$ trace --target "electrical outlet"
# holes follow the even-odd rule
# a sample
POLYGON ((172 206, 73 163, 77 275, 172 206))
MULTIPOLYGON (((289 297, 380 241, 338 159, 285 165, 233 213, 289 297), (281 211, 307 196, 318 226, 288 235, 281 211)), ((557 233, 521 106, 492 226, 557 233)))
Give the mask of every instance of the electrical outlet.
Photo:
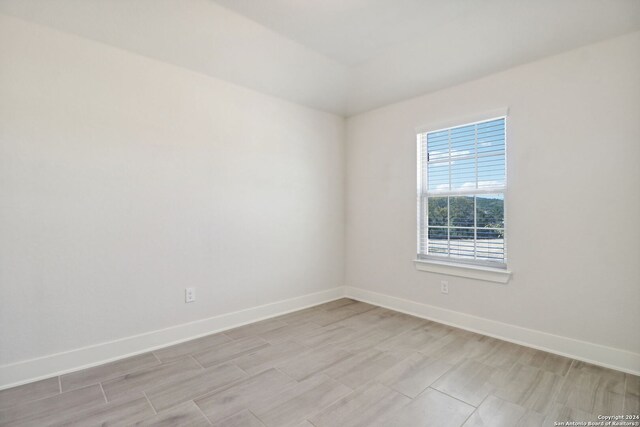
POLYGON ((194 302, 196 297, 195 288, 186 288, 185 291, 185 303, 189 303, 194 302))
POLYGON ((449 292, 448 285, 448 281, 442 280, 441 283, 441 293, 446 294, 450 293, 449 292))

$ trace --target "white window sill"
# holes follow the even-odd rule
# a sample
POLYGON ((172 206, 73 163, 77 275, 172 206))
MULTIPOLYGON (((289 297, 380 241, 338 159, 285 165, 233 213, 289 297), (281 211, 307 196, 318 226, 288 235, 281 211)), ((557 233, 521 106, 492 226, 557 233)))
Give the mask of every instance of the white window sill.
POLYGON ((509 281, 511 275, 511 271, 504 269, 480 266, 464 264, 456 264, 431 260, 414 260, 415 265, 417 270, 442 274, 469 278, 505 284, 509 281))

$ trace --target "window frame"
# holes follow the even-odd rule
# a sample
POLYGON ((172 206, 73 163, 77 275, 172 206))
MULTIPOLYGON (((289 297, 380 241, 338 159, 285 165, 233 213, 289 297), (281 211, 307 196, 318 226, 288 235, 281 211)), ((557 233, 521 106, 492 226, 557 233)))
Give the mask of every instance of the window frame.
MULTIPOLYGON (((507 230, 508 148, 508 109, 504 108, 465 118, 452 120, 445 123, 440 123, 416 128, 417 158, 417 221, 416 266, 419 270, 440 272, 445 274, 462 275, 468 277, 475 277, 474 273, 457 274, 453 272, 447 273, 441 266, 462 267, 463 272, 468 269, 510 273, 507 269, 509 259, 507 255, 507 230), (486 189, 476 188, 469 190, 451 190, 440 193, 430 193, 428 180, 429 174, 422 157, 423 135, 430 133, 474 125, 499 119, 504 119, 504 184, 501 188, 486 189), (495 261, 459 258, 447 253, 446 256, 421 253, 421 239, 423 230, 426 230, 428 240, 428 197, 478 196, 483 194, 503 194, 503 210, 504 214, 503 223, 503 261, 495 261), (425 263, 436 265, 429 267, 425 267, 425 263)), ((474 233, 474 240, 477 240, 477 210, 476 199, 474 199, 474 233)), ((449 209, 448 211, 446 228, 451 229, 449 209)), ((473 155, 477 159, 477 150, 473 155)), ((478 250, 475 243, 474 251, 478 250)))

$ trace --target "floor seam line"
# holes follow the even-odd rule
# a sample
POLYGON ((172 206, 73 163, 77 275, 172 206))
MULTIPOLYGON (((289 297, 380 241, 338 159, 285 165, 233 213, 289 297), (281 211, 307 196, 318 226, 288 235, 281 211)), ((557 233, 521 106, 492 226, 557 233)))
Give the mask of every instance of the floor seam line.
POLYGON ((421 394, 425 392, 427 389, 431 389, 435 391, 443 394, 447 396, 460 402, 473 407, 477 409, 477 406, 451 395, 443 391, 433 387, 428 387, 420 393, 416 398, 421 394))
POLYGON ((103 387, 102 383, 99 383, 100 388, 104 399, 105 401, 105 403, 109 403, 109 400, 107 398, 106 393, 103 387))
POLYGON ((142 393, 149 404, 154 412, 155 415, 159 414, 148 397, 145 391, 142 392, 142 393))
POLYGON ((622 414, 625 414, 625 405, 626 401, 627 387, 628 376, 625 372, 625 379, 623 387, 622 400, 622 414))
POLYGON ((211 425, 213 425, 213 423, 209 418, 199 406, 195 401, 196 400, 191 400, 198 410, 203 416, 207 422, 211 425))

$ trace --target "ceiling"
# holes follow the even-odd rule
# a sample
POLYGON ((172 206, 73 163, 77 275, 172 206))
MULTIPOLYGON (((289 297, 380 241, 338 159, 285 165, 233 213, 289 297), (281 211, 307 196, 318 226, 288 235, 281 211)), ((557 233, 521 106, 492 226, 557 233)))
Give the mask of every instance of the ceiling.
POLYGON ((640 0, 263 0, 0 0, 0 12, 78 35, 315 108, 342 115, 351 115, 474 79, 547 56, 640 29, 640 0))
MULTIPOLYGON (((374 58, 385 50, 418 37, 432 38, 437 32, 436 27, 451 23, 466 14, 475 15, 478 11, 482 2, 466 0, 435 1, 431 0, 324 0, 320 1, 282 0, 214 0, 214 1, 325 55, 347 66, 353 66, 374 58)), ((493 11, 488 9, 478 18, 483 19, 493 11)))

